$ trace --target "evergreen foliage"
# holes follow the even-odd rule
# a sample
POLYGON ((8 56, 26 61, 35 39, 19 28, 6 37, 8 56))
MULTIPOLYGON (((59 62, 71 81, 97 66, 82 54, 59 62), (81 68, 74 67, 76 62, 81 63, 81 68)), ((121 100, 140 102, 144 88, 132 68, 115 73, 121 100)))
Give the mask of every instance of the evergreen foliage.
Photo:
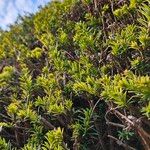
POLYGON ((112 1, 104 0, 64 0, 63 2, 57 1, 53 1, 42 8, 34 15, 31 14, 27 16, 19 18, 18 22, 11 26, 9 31, 0 30, 0 130, 0 149, 3 150, 71 150, 89 150, 93 149, 100 150, 116 150, 121 148, 132 150, 136 149, 145 150, 150 150, 150 49, 150 0, 116 0, 112 1))

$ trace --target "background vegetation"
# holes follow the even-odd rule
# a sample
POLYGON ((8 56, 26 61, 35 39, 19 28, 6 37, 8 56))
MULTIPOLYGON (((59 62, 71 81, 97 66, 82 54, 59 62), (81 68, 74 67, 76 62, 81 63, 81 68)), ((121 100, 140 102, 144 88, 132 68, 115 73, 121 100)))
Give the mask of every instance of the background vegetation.
POLYGON ((63 2, 53 1, 34 15, 29 15, 25 17, 20 17, 14 25, 11 25, 9 31, 0 30, 0 133, 0 150, 13 150, 17 149, 26 150, 89 150, 93 149, 98 150, 115 150, 119 149, 134 150, 150 150, 150 50, 150 0, 66 0, 63 2))

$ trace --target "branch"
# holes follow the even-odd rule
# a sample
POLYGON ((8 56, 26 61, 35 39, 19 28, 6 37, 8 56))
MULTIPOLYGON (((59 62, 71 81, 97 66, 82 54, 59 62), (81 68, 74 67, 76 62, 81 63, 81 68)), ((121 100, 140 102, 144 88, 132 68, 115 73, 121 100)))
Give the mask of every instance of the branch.
POLYGON ((136 150, 136 149, 124 143, 118 139, 110 135, 108 135, 108 137, 114 140, 114 142, 115 140, 117 144, 124 147, 125 148, 129 150, 136 150))
MULTIPOLYGON (((112 122, 108 120, 110 119, 107 118, 107 115, 113 110, 111 109, 107 111, 105 115, 106 124, 118 127, 123 128, 125 128, 125 126, 121 124, 112 122)), ((117 109, 116 107, 115 109, 117 109)))
POLYGON ((125 128, 125 126, 121 124, 108 121, 107 123, 106 121, 106 124, 118 127, 123 128, 125 128))
POLYGON ((141 139, 141 141, 145 150, 149 150, 150 148, 150 136, 142 127, 140 123, 140 120, 133 116, 129 116, 127 117, 122 114, 118 111, 117 110, 113 110, 117 117, 125 121, 128 125, 129 126, 130 126, 135 129, 135 130, 138 134, 141 139))
POLYGON ((51 130, 55 129, 55 126, 54 126, 44 118, 42 116, 41 119, 40 119, 43 124, 51 130))

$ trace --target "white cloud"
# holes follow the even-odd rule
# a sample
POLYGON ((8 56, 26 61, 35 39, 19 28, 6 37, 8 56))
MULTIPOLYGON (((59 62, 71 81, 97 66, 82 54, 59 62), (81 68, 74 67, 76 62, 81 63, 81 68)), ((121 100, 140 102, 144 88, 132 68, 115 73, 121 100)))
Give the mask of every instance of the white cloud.
POLYGON ((38 6, 43 5, 50 1, 51 0, 0 0, 0 27, 4 28, 2 29, 7 29, 7 27, 6 26, 10 24, 14 23, 17 18, 18 15, 24 15, 26 11, 27 12, 33 13, 36 12, 38 10, 38 6))
POLYGON ((20 13, 27 12, 31 12, 33 8, 33 2, 30 0, 15 0, 15 4, 16 8, 20 13))
POLYGON ((48 2, 50 1, 48 0, 37 0, 37 3, 41 5, 43 5, 48 2))
POLYGON ((6 10, 6 14, 5 15, 0 22, 4 24, 6 24, 13 23, 16 18, 18 14, 18 12, 15 8, 13 4, 14 3, 9 2, 11 3, 8 3, 6 10))
POLYGON ((5 4, 6 4, 4 0, 0 0, 0 16, 3 16, 4 12, 5 4))
POLYGON ((0 26, 5 29, 5 26, 14 22, 17 17, 18 13, 18 12, 15 8, 12 2, 10 0, 9 2, 6 0, 8 2, 6 6, 6 4, 5 2, 5 6, 3 3, 3 7, 4 6, 2 10, 0 10, 1 17, 0 18, 0 26))

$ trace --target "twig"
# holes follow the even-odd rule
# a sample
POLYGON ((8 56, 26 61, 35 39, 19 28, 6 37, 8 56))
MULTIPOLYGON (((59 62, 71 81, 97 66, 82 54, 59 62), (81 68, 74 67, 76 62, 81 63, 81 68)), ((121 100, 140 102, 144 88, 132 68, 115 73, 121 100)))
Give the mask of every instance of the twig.
POLYGON ((118 139, 110 135, 108 135, 108 137, 114 140, 114 142, 115 140, 117 144, 123 146, 123 147, 128 149, 129 150, 136 150, 136 149, 124 143, 118 139))
MULTIPOLYGON (((107 118, 108 113, 109 113, 114 109, 111 109, 107 111, 105 115, 106 124, 118 127, 123 128, 125 128, 125 126, 121 124, 112 122, 108 120, 110 119, 107 118)), ((114 108, 117 109, 119 107, 114 108)))
POLYGON ((130 119, 119 112, 120 111, 115 110, 114 113, 114 115, 115 113, 117 117, 122 119, 123 120, 133 128, 135 129, 141 139, 141 141, 143 144, 143 146, 145 150, 149 150, 150 148, 150 136, 141 126, 140 124, 139 126, 138 119, 133 116, 132 117, 131 115, 132 119, 130 119))
POLYGON ((19 138, 18 129, 16 127, 14 131, 15 135, 15 138, 17 146, 20 146, 20 142, 19 138))
POLYGON ((40 119, 43 124, 51 130, 55 129, 55 126, 54 126, 44 118, 42 116, 41 119, 40 119))
POLYGON ((25 130, 29 130, 31 128, 22 127, 18 126, 14 126, 14 128, 25 130))
POLYGON ((121 124, 108 121, 107 123, 106 121, 106 124, 118 127, 123 128, 125 128, 125 126, 121 124))
POLYGON ((0 115, 1 116, 6 119, 11 120, 11 118, 7 117, 7 116, 2 114, 1 112, 0 115))

